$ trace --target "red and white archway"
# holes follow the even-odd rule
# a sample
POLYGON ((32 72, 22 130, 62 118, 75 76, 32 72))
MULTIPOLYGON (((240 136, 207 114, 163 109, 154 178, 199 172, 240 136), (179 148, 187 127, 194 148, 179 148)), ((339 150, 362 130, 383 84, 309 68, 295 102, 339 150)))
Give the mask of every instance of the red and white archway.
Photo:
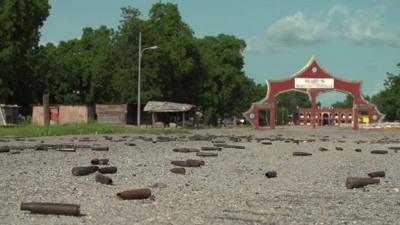
POLYGON ((288 79, 284 80, 274 81, 267 80, 267 94, 265 98, 260 101, 253 103, 250 109, 242 114, 255 128, 259 129, 259 111, 262 110, 269 111, 270 116, 269 121, 270 128, 275 129, 275 112, 276 108, 275 103, 275 98, 280 94, 289 91, 297 91, 308 94, 311 98, 311 125, 314 129, 316 124, 315 118, 316 114, 316 99, 319 94, 334 90, 352 95, 353 99, 353 129, 358 129, 358 115, 360 111, 368 112, 369 121, 376 121, 384 115, 378 111, 376 105, 370 103, 363 98, 361 94, 361 81, 347 81, 333 76, 319 65, 315 57, 312 57, 306 65, 300 71, 293 75, 288 79))

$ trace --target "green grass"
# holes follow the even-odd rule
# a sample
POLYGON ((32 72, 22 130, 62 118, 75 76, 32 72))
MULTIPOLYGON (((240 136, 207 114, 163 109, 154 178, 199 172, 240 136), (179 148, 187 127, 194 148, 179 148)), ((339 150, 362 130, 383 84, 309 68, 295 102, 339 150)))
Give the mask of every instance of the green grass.
POLYGON ((124 133, 147 134, 156 134, 154 135, 165 134, 186 133, 189 131, 186 129, 178 129, 172 130, 156 129, 140 128, 121 125, 115 125, 101 124, 93 122, 87 124, 79 123, 73 124, 57 125, 53 125, 48 128, 42 126, 38 126, 30 124, 21 125, 14 127, 6 127, 0 128, 0 136, 34 137, 49 136, 75 135, 94 134, 120 134, 124 133))

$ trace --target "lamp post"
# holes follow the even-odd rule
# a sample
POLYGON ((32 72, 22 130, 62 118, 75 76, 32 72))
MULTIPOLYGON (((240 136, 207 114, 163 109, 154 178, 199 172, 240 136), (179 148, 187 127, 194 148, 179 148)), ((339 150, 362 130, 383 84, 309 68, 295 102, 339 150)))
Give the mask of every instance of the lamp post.
POLYGON ((157 49, 158 47, 159 46, 154 46, 142 49, 141 46, 141 32, 139 32, 139 42, 138 61, 138 84, 137 109, 137 126, 140 127, 140 105, 141 99, 140 101, 141 93, 141 59, 144 51, 149 50, 157 49))

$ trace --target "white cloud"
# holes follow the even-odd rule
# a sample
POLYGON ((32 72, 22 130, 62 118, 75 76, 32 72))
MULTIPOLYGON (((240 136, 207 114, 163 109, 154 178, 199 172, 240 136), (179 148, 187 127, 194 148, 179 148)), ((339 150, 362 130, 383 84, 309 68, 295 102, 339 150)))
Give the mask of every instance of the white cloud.
POLYGON ((346 40, 359 44, 373 44, 396 45, 400 45, 400 33, 395 31, 394 32, 386 28, 385 29, 383 15, 386 9, 382 7, 377 7, 370 9, 360 9, 355 11, 352 16, 346 18, 343 23, 342 37, 346 40))
POLYGON ((349 10, 347 6, 341 5, 335 5, 329 10, 328 14, 328 18, 331 18, 337 16, 347 16, 349 14, 349 10))
POLYGON ((288 51, 290 47, 294 46, 307 45, 318 43, 321 43, 327 40, 334 34, 328 30, 328 23, 305 18, 302 12, 298 12, 293 15, 286 16, 273 24, 267 29, 263 38, 253 37, 246 40, 247 46, 246 51, 257 52, 265 52, 263 51, 277 52, 288 51))
POLYGON ((331 35, 331 33, 328 28, 328 24, 327 23, 305 18, 302 12, 298 12, 293 15, 285 17, 279 20, 268 28, 266 32, 266 37, 270 40, 274 42, 283 44, 288 45, 296 45, 311 44, 325 41, 329 39, 331 35))
POLYGON ((349 8, 343 5, 335 5, 330 8, 325 17, 316 19, 306 17, 301 11, 297 12, 293 15, 289 15, 280 19, 268 27, 263 37, 252 37, 246 40, 247 46, 246 51, 251 52, 274 52, 287 51, 296 46, 301 46, 310 45, 327 42, 334 39, 339 39, 357 44, 390 45, 400 45, 400 31, 394 31, 384 26, 384 17, 385 7, 377 7, 366 9, 359 9, 351 12, 349 8))

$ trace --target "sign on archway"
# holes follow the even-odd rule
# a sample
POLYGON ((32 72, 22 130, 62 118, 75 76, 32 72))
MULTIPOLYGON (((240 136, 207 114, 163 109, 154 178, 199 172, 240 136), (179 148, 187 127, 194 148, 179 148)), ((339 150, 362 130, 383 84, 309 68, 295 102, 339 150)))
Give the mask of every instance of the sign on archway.
POLYGON ((365 100, 361 94, 361 81, 346 81, 332 75, 321 67, 317 62, 316 58, 312 57, 306 65, 298 72, 290 77, 289 79, 277 81, 271 80, 267 80, 267 94, 265 98, 260 101, 253 103, 250 109, 242 114, 255 128, 259 129, 259 111, 264 110, 269 112, 269 127, 274 129, 276 124, 275 117, 276 106, 275 103, 275 98, 281 93, 293 90, 308 94, 311 98, 311 114, 310 123, 313 128, 315 128, 317 115, 316 114, 316 99, 319 94, 334 90, 350 94, 353 98, 352 119, 353 129, 359 129, 359 112, 368 112, 369 121, 376 121, 383 116, 377 109, 376 105, 372 104, 365 100))

